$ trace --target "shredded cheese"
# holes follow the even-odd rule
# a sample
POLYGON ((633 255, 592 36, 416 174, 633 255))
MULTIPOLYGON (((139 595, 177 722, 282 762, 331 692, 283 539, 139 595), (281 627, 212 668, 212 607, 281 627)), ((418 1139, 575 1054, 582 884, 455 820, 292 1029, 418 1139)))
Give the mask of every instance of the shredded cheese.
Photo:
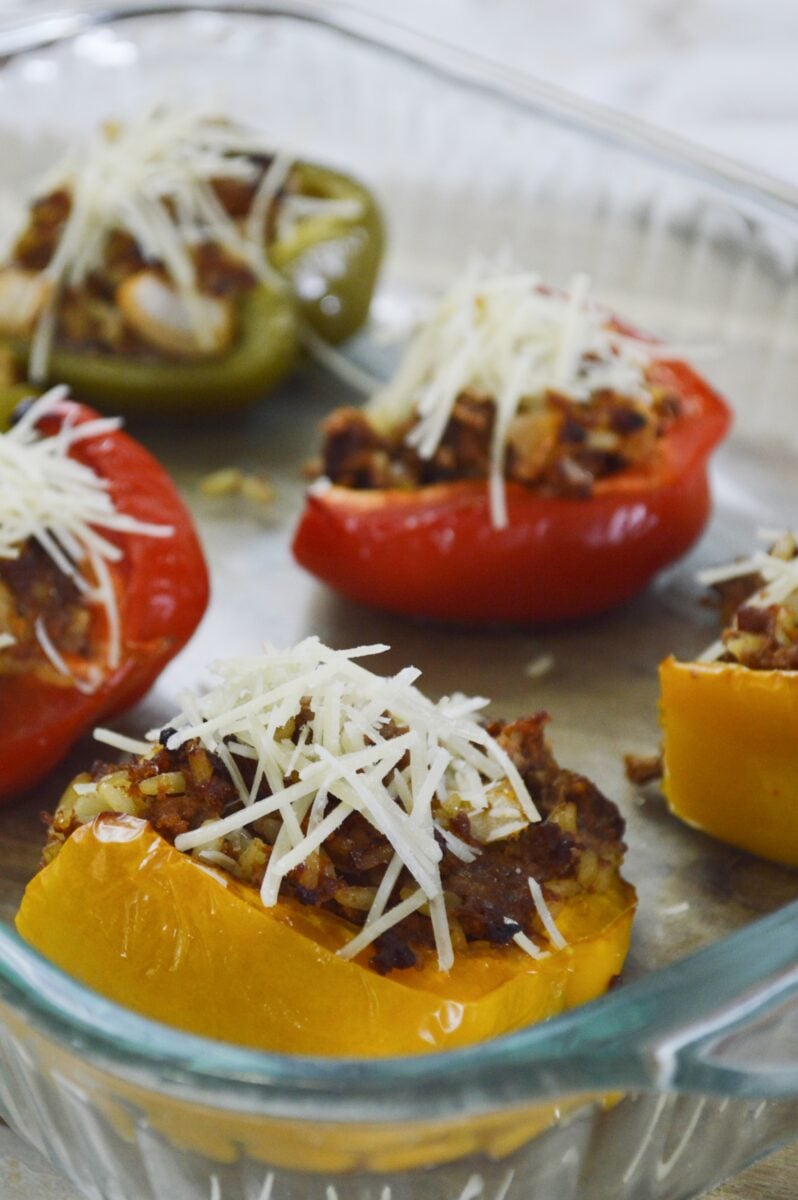
POLYGON ((614 329, 610 312, 589 299, 589 278, 582 274, 573 277, 568 295, 547 289, 535 273, 505 271, 476 259, 453 284, 412 336, 394 379, 375 393, 366 407, 376 427, 386 433, 417 417, 405 439, 424 460, 432 457, 438 448, 459 394, 471 389, 493 400, 496 411, 490 458, 489 490, 492 520, 497 529, 508 525, 504 487, 504 456, 509 427, 517 414, 541 405, 551 390, 578 402, 586 402, 596 390, 607 389, 646 403, 650 398, 645 376, 652 357, 652 345, 614 329))
MULTIPOLYGON (((215 664, 218 683, 205 693, 181 696, 182 711, 167 724, 172 731, 165 745, 172 751, 194 738, 224 762, 238 793, 241 808, 178 837, 174 845, 182 852, 218 847, 219 840, 275 815, 283 821, 271 851, 260 895, 265 906, 276 904, 284 878, 309 858, 352 812, 357 812, 387 839, 394 852, 362 929, 342 952, 348 958, 358 953, 409 912, 424 907, 430 917, 441 971, 450 969, 454 958, 440 875, 442 852, 439 840, 441 801, 456 790, 465 767, 473 800, 485 811, 499 793, 511 798, 516 830, 540 819, 529 793, 501 747, 473 717, 488 701, 458 696, 432 703, 415 685, 419 673, 410 667, 387 679, 366 669, 357 660, 388 649, 378 645, 335 651, 312 637, 287 650, 267 645, 262 654, 215 664), (389 908, 392 892, 404 868, 416 883, 412 895, 389 908), (240 769, 245 763, 255 782, 247 785, 240 769), (271 794, 257 798, 263 780, 271 794)), ((443 830, 444 842, 464 861, 472 861, 478 851, 443 830)), ((99 731, 101 739, 126 749, 136 746, 129 739, 99 731)), ((158 742, 158 730, 148 733, 149 742, 158 742)))
POLYGON ((308 323, 304 321, 300 332, 303 346, 318 363, 352 389, 365 395, 370 395, 379 385, 377 378, 352 361, 347 355, 320 336, 308 323))
MULTIPOLYGON (((65 387, 55 387, 33 402, 16 424, 0 438, 0 560, 16 559, 29 539, 38 542, 62 573, 71 579, 88 604, 104 608, 107 624, 107 667, 117 666, 122 651, 118 605, 109 566, 123 558, 123 551, 104 534, 118 533, 152 537, 172 537, 172 527, 145 522, 117 510, 109 494, 108 482, 70 454, 74 446, 120 428, 117 418, 99 418, 75 425, 68 414, 54 436, 43 436, 37 426, 42 418, 57 413, 69 393, 65 387)), ((34 626, 42 652, 59 673, 69 677, 81 691, 94 691, 101 680, 98 672, 89 668, 81 678, 75 677, 52 641, 41 617, 34 626)))
POLYGON ((528 876, 528 884, 536 910, 551 943, 557 950, 565 947, 567 943, 557 927, 553 917, 544 897, 540 884, 533 877, 528 876))
POLYGON ((80 691, 90 694, 96 687, 96 682, 90 679, 84 680, 74 676, 66 662, 53 642, 46 627, 43 617, 39 616, 36 620, 34 626, 36 638, 43 653, 58 674, 64 676, 80 691))
MULTIPOLYGON (((82 151, 73 151, 40 181, 34 193, 41 196, 61 187, 70 193, 71 207, 54 254, 42 275, 51 290, 38 318, 32 341, 29 370, 33 382, 45 380, 55 331, 58 307, 64 288, 80 286, 102 264, 109 235, 117 229, 131 234, 146 260, 160 263, 181 299, 198 346, 207 349, 208 332, 202 296, 198 288, 192 246, 210 240, 247 265, 258 280, 279 289, 288 286, 269 260, 264 229, 271 206, 283 189, 296 160, 283 150, 276 153, 264 134, 197 109, 165 109, 157 106, 125 125, 106 124, 82 151), (215 180, 232 180, 256 187, 247 216, 239 222, 226 211, 212 187, 215 180), (271 160, 264 172, 263 159, 271 160)), ((356 220, 362 211, 359 202, 286 194, 280 199, 279 232, 291 235, 297 224, 311 219, 356 220)))
MULTIPOLYGON (((756 607, 766 607, 785 603, 798 592, 798 541, 792 532, 760 529, 757 533, 757 538, 772 543, 767 551, 757 549, 748 557, 721 566, 704 569, 696 574, 697 581, 704 586, 709 586, 749 575, 758 575, 764 580, 764 585, 745 601, 746 605, 756 607)), ((722 639, 717 639, 698 656, 698 661, 714 662, 726 651, 726 645, 722 639)))
MULTIPOLYGON (((388 930, 427 903, 428 898, 420 887, 413 894, 377 919, 366 924, 361 931, 338 952, 342 958, 351 959, 368 947, 371 943, 388 930)), ((451 962, 445 967, 441 961, 441 970, 450 970, 451 962)), ((439 962, 443 957, 439 947, 439 962)))
POLYGON ((522 932, 518 932, 513 937, 513 942, 526 952, 529 956, 538 961, 549 957, 549 952, 541 950, 532 939, 522 932))
POLYGON ((135 755, 144 755, 149 754, 152 748, 150 744, 140 739, 136 739, 106 728, 95 728, 93 735, 95 739, 117 750, 135 755))

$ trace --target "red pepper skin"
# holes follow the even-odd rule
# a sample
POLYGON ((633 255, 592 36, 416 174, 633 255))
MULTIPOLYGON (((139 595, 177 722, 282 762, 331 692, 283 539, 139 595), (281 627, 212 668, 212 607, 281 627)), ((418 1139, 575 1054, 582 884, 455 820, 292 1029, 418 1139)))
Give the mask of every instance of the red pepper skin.
POLYGON ((431 485, 412 490, 359 490, 334 486, 322 494, 309 495, 292 547, 298 563, 352 600, 387 611, 464 625, 547 624, 587 617, 611 609, 641 590, 661 568, 683 555, 703 531, 711 506, 707 475, 708 455, 729 429, 731 418, 726 402, 683 362, 656 362, 652 379, 680 395, 683 411, 659 442, 655 460, 600 480, 588 499, 545 496, 516 482, 507 484, 508 526, 500 531, 491 527, 486 482, 470 481, 431 485))
MULTIPOLYGON (((135 704, 193 633, 208 605, 209 583, 204 556, 191 518, 167 472, 140 444, 119 430, 76 444, 71 453, 110 483, 110 494, 117 509, 139 519, 173 527, 174 537, 158 538, 132 534, 106 533, 124 552, 119 564, 108 564, 117 594, 121 629, 121 661, 93 694, 85 695, 72 686, 54 686, 29 675, 0 677, 0 804, 42 779, 66 754, 73 743, 94 724, 135 704)), ((66 401, 59 413, 39 423, 44 433, 53 431, 69 410, 80 424, 99 415, 89 408, 66 401)))

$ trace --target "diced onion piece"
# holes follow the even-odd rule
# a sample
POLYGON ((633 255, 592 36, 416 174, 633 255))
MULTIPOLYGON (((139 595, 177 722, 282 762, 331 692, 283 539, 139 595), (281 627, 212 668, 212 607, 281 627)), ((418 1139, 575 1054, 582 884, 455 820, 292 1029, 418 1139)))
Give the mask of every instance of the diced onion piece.
POLYGON ((198 294, 183 296, 155 271, 145 270, 130 277, 116 290, 116 301, 127 322, 143 340, 163 353, 182 358, 197 358, 223 354, 232 344, 235 332, 234 306, 230 300, 198 294))

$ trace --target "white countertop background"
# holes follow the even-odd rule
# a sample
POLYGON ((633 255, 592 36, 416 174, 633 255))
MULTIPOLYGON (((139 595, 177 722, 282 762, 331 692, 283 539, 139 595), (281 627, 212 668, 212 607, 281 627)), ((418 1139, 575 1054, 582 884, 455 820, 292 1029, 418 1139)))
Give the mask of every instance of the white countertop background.
MULTIPOLYGON (((623 111, 748 164, 798 188, 798 0, 364 0, 350 4, 572 90, 585 98, 623 111)), ((0 1200, 78 1200, 77 1194, 10 1130, 0 1127, 0 1200)), ((0 0, 0 26, 41 13, 77 7, 30 0, 0 0)))
POLYGON ((353 6, 366 9, 537 76, 604 105, 608 105, 742 161, 798 186, 798 3, 791 0, 446 0, 362 0, 353 6))

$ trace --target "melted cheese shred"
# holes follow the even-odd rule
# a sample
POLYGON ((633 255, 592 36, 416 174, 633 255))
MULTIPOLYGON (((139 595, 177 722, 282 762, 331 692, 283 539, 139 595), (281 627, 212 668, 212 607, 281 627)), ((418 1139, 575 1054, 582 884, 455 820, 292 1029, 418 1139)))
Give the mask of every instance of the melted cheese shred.
MULTIPOLYGON (((388 678, 369 671, 357 660, 387 650, 381 644, 334 651, 312 636, 289 650, 267 645, 261 654, 214 665, 218 682, 205 693, 180 696, 182 710, 169 724, 168 750, 194 739, 225 762, 240 799, 241 809, 176 838, 176 849, 186 852, 203 847, 274 814, 282 820, 260 892, 265 906, 276 904, 284 878, 312 855, 352 812, 357 812, 391 844, 394 854, 363 928, 341 954, 348 957, 358 953, 409 912, 424 908, 429 912, 441 970, 451 968, 453 955, 439 866, 442 857, 433 808, 455 790, 460 773, 467 765, 472 788, 481 789, 483 808, 489 805, 499 780, 511 790, 527 825, 540 817, 521 778, 501 747, 474 718, 488 701, 457 695, 433 703, 415 686, 420 672, 410 667, 388 678), (415 889, 391 909, 386 906, 403 867, 413 878, 415 889), (241 767, 254 774, 254 782, 247 787, 241 767), (256 799, 262 780, 272 794, 256 799)), ((450 835, 446 839, 466 861, 476 852, 450 835)), ((157 742, 158 730, 147 735, 157 742)))
POLYGON ((374 394, 366 409, 378 430, 387 433, 417 416, 406 440, 424 460, 432 457, 439 446, 459 394, 470 389, 494 400, 496 414, 490 454, 489 492, 492 523, 499 529, 508 524, 504 484, 504 456, 509 428, 515 416, 543 404, 548 392, 555 392, 577 402, 586 402, 596 390, 606 389, 646 403, 650 398, 645 376, 652 357, 652 345, 614 329, 609 312, 589 298, 590 280, 584 273, 573 276, 567 295, 547 289, 537 273, 504 271, 484 261, 474 260, 448 290, 412 336, 393 380, 374 394))
MULTIPOLYGON (((64 288, 80 286, 102 264, 109 234, 118 229, 132 235, 145 259, 161 263, 184 305, 198 346, 204 347, 208 339, 205 309, 198 287, 192 247, 202 241, 212 241, 250 267, 258 280, 283 289, 287 283, 269 261, 264 227, 271 207, 287 180, 296 159, 282 149, 277 154, 264 134, 199 110, 156 107, 124 125, 105 124, 83 150, 72 152, 40 181, 34 193, 41 196, 62 187, 71 194, 71 209, 52 259, 42 273, 50 286, 50 296, 35 327, 28 370, 34 383, 46 379, 60 296, 64 288), (213 189, 214 180, 231 180, 256 187, 249 213, 240 222, 228 214, 213 189)), ((334 219, 358 219, 360 203, 288 194, 282 196, 278 213, 280 234, 289 235, 299 222, 321 215, 334 219)))
MULTIPOLYGON (((109 493, 109 482, 70 454, 75 446, 119 429, 119 418, 96 418, 76 425, 68 413, 53 436, 43 436, 37 426, 43 418, 57 414, 68 396, 67 388, 59 385, 33 402, 10 430, 0 436, 0 560, 16 559, 29 539, 38 543, 60 571, 71 579, 87 603, 103 607, 107 624, 106 666, 112 670, 120 663, 121 639, 118 605, 109 566, 124 557, 121 547, 107 537, 108 533, 153 537, 172 537, 171 526, 148 523, 117 510, 109 493)), ((84 679, 77 680, 54 645, 41 617, 34 628, 42 651, 59 674, 68 675, 79 690, 92 691, 100 684, 100 673, 92 671, 84 679)), ((10 645, 7 634, 1 634, 0 648, 10 645)))
MULTIPOLYGON (((757 538, 770 543, 769 550, 755 549, 751 555, 728 564, 705 569, 697 573, 696 580, 705 587, 750 575, 759 575, 764 581, 763 586, 744 601, 747 606, 764 607, 784 604, 798 593, 798 540, 792 531, 761 529, 757 531, 757 538)), ((714 642, 698 657, 698 661, 712 662, 718 659, 726 650, 723 639, 714 642)))

